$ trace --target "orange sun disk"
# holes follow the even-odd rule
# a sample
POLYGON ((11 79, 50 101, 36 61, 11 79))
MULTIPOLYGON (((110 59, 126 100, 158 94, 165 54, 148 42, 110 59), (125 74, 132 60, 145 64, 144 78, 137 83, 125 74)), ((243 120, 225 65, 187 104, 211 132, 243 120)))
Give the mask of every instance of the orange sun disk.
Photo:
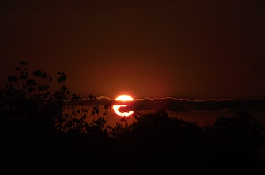
MULTIPOLYGON (((134 111, 122 112, 119 111, 119 108, 122 107, 128 106, 126 105, 113 105, 114 112, 118 115, 122 117, 128 117, 134 113, 134 111)), ((114 100, 119 101, 125 101, 123 102, 129 101, 133 101, 133 98, 131 96, 127 95, 121 95, 119 96, 114 100)))
POLYGON ((133 98, 131 96, 125 95, 121 95, 119 96, 114 100, 121 101, 133 101, 133 98))

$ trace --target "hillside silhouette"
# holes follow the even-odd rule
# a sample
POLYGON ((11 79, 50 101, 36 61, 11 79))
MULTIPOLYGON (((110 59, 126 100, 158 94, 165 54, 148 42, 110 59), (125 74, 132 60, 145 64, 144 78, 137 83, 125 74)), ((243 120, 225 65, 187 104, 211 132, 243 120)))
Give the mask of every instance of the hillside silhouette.
MULTIPOLYGON (((6 85, 0 92, 0 115, 1 163, 0 174, 112 174, 183 174, 224 174, 228 172, 236 174, 263 174, 264 159, 261 155, 261 150, 264 150, 264 126, 246 111, 240 110, 232 117, 219 116, 214 123, 201 126, 194 122, 189 122, 181 119, 169 117, 167 111, 158 105, 155 113, 141 114, 136 111, 134 117, 135 121, 129 125, 125 117, 113 127, 108 126, 105 118, 98 117, 99 110, 98 106, 93 106, 92 115, 96 117, 90 124, 85 120, 88 114, 86 110, 73 111, 71 115, 64 115, 63 111, 66 100, 79 100, 78 96, 68 90, 65 84, 67 77, 65 73, 59 71, 57 81, 61 87, 54 92, 50 92, 50 84, 52 80, 44 70, 37 70, 32 73, 27 72, 27 62, 21 62, 15 73, 8 76, 8 81, 6 85), (79 113, 81 118, 76 117, 79 113)), ((106 105, 104 109, 111 107, 106 105)), ((94 98, 91 93, 91 100, 94 98)))

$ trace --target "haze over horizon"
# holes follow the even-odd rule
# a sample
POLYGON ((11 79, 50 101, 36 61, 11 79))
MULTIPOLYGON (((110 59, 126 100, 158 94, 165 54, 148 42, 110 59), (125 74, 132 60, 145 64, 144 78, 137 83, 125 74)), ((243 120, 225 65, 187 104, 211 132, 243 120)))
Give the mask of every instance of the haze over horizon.
POLYGON ((8 72, 15 69, 21 61, 27 61, 29 72, 43 68, 53 79, 53 85, 56 81, 58 71, 62 71, 67 75, 66 86, 73 92, 85 99, 90 94, 99 96, 104 95, 113 99, 120 94, 128 94, 136 98, 173 96, 177 98, 194 99, 265 99, 265 58, 264 49, 265 43, 264 28, 264 2, 256 0, 251 1, 245 0, 240 1, 236 0, 212 1, 203 0, 179 1, 127 1, 115 0, 110 2, 105 0, 93 1, 82 1, 60 0, 56 1, 42 0, 36 1, 4 0, 0 8, 0 57, 2 61, 0 72, 0 88, 4 87, 7 80, 8 72))

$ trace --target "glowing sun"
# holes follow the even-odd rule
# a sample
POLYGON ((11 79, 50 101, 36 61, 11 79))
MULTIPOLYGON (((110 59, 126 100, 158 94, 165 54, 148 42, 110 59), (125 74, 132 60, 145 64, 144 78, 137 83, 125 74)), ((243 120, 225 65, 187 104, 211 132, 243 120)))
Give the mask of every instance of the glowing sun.
POLYGON ((133 101, 133 98, 131 96, 127 95, 122 95, 118 96, 115 100, 124 101, 133 101))
MULTIPOLYGON (((128 105, 113 105, 114 112, 118 115, 122 117, 128 117, 134 113, 134 111, 122 112, 119 111, 120 106, 121 107, 125 107, 128 105)), ((114 100, 119 101, 125 101, 123 102, 129 101, 133 101, 133 98, 131 96, 127 95, 121 95, 119 96, 114 100)))

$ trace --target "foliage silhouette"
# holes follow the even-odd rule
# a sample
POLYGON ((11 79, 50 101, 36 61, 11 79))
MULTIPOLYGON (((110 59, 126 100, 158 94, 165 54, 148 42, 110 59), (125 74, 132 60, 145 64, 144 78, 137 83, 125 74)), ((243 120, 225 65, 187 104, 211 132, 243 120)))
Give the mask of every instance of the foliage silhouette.
MULTIPOLYGON (((213 123, 203 126, 176 118, 169 117, 166 111, 160 110, 153 113, 145 114, 135 113, 134 117, 135 121, 129 125, 125 117, 113 127, 107 126, 108 115, 111 105, 105 105, 103 116, 101 118, 99 106, 93 106, 92 114, 85 108, 77 109, 73 107, 65 106, 65 100, 80 100, 79 96, 69 91, 65 84, 67 76, 63 72, 59 72, 57 81, 60 85, 60 89, 52 93, 49 89, 52 80, 44 70, 37 70, 30 74, 27 69, 27 62, 21 62, 19 67, 15 68, 15 72, 11 72, 6 85, 0 92, 0 134, 2 155, 1 156, 1 174, 66 174, 72 172, 76 174, 82 173, 82 167, 86 168, 84 172, 91 171, 86 167, 107 166, 130 168, 133 164, 135 167, 134 174, 148 173, 153 174, 223 174, 227 172, 260 174, 265 161, 260 155, 260 149, 264 147, 264 128, 262 124, 254 119, 248 112, 240 111, 232 118, 221 116, 213 123), (93 116, 93 122, 88 123, 86 119, 93 116), (65 109, 71 110, 70 114, 64 113, 65 109), (46 158, 50 164, 46 164, 46 158), (107 115, 107 120, 103 117, 107 115)), ((113 171, 101 172, 97 168, 93 174, 111 173, 113 171)), ((90 93, 89 99, 94 101, 94 96, 90 93)), ((118 172, 118 167, 114 172, 118 172)))

